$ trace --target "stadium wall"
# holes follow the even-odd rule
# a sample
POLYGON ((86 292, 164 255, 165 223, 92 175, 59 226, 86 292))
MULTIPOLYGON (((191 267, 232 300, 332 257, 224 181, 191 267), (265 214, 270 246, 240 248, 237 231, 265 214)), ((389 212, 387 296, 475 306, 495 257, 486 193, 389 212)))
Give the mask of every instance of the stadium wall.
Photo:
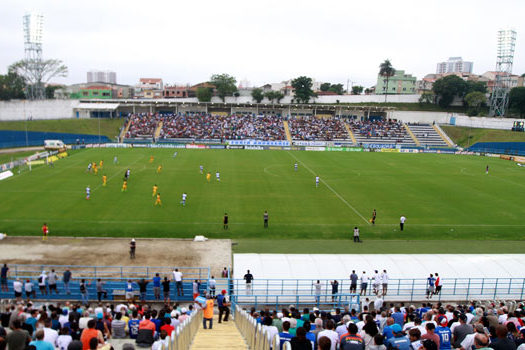
POLYGON ((68 119, 74 117, 73 108, 80 102, 77 100, 49 100, 35 101, 18 100, 14 101, 0 101, 0 121, 22 120, 31 119, 68 119))
POLYGON ((44 140, 61 140, 67 144, 74 144, 78 142, 83 143, 104 143, 112 141, 106 136, 102 136, 86 134, 54 133, 56 132, 32 132, 18 131, 0 130, 0 148, 22 147, 27 146, 44 146, 44 140))

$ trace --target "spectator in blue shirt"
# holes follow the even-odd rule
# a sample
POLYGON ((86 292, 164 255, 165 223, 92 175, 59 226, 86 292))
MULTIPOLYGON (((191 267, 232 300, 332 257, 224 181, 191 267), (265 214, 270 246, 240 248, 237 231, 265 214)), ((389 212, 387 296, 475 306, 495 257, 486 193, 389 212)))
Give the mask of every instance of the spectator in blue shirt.
POLYGON ((393 318, 392 317, 388 317, 386 321, 386 325, 383 329, 383 335, 387 340, 393 337, 394 336, 393 333, 392 327, 395 323, 393 318))
POLYGON ((410 344, 410 340, 406 337, 402 331, 402 327, 398 324, 397 323, 391 326, 393 333, 393 337, 389 338, 386 342, 387 349, 392 350, 411 350, 410 344))
POLYGON ((282 327, 283 325, 283 332, 281 332, 279 333, 280 341, 280 348, 281 350, 285 342, 290 342, 293 337, 293 335, 289 333, 290 326, 290 322, 288 321, 284 321, 282 327))
POLYGON ((44 330, 40 329, 42 330, 38 330, 35 334, 36 340, 29 343, 29 345, 32 345, 36 347, 36 350, 55 350, 54 345, 48 341, 44 341, 44 330))
POLYGON ((224 313, 224 322, 227 322, 230 313, 230 309, 227 307, 231 304, 226 300, 225 296, 226 294, 226 290, 222 290, 220 294, 217 297, 217 302, 219 310, 219 314, 218 323, 221 323, 222 317, 224 313))
POLYGON ((399 324, 397 325, 403 326, 404 322, 404 315, 401 311, 398 305, 394 309, 394 314, 393 312, 392 317, 394 320, 395 324, 399 324))

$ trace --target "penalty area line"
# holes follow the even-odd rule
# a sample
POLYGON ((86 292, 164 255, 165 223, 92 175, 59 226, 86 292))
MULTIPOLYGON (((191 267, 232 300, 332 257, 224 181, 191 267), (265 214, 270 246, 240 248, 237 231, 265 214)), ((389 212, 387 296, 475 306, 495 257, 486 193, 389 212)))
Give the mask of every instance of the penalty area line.
MULTIPOLYGON (((369 225, 371 225, 369 221, 354 207, 345 199, 337 192, 322 178, 320 178, 321 182, 332 192, 349 208, 360 217, 363 221, 369 225)), ((293 157, 296 161, 300 163, 311 173, 315 176, 318 176, 315 172, 293 154, 289 151, 287 151, 288 154, 293 157)))

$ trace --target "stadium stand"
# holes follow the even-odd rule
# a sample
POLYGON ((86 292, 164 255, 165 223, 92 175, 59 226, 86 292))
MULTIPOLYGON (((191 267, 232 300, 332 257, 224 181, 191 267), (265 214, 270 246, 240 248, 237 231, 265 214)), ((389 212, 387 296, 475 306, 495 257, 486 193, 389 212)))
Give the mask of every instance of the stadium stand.
POLYGON ((300 117, 292 118, 288 121, 292 138, 293 140, 310 141, 321 141, 344 140, 349 140, 350 137, 344 125, 344 121, 338 118, 321 118, 304 116, 306 117, 300 117))
POLYGON ((430 124, 407 124, 407 125, 419 141, 421 146, 436 147, 449 147, 448 143, 446 142, 430 124))
POLYGON ((349 124, 355 137, 357 144, 400 144, 407 146, 416 147, 415 143, 399 121, 390 119, 386 120, 363 121, 354 119, 349 124))
POLYGON ((146 113, 142 114, 130 115, 129 127, 126 134, 126 138, 153 138, 158 123, 161 119, 161 116, 158 114, 153 114, 146 113))
POLYGON ((492 153, 501 153, 510 155, 514 155, 525 156, 525 142, 479 142, 469 147, 469 151, 475 152, 492 153))

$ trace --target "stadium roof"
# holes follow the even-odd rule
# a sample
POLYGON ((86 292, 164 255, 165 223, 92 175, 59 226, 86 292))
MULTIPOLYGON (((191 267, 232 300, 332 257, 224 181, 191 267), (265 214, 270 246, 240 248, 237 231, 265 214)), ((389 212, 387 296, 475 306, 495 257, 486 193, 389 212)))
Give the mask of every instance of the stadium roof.
POLYGON ((256 279, 335 279, 348 278, 354 269, 359 276, 365 270, 369 276, 376 270, 387 270, 391 278, 400 279, 425 278, 431 273, 437 273, 444 278, 523 278, 523 272, 525 268, 525 254, 234 254, 234 269, 237 278, 241 278, 245 271, 249 269, 256 279))

